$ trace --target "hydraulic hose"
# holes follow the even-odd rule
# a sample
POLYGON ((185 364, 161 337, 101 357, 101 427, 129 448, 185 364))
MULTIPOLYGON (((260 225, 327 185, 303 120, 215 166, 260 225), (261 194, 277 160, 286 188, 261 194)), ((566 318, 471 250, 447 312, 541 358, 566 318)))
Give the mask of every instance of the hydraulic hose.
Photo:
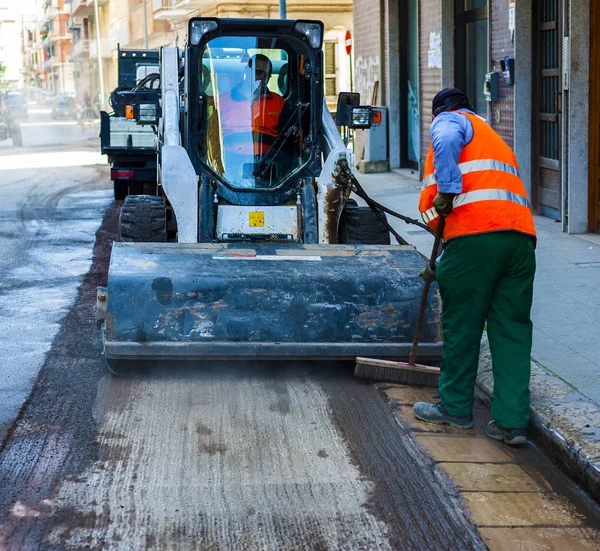
POLYGON ((398 213, 374 200, 370 197, 351 171, 346 159, 342 158, 336 162, 336 169, 332 175, 335 180, 348 187, 370 207, 376 215, 394 236, 399 243, 406 244, 406 241, 390 226, 382 212, 398 218, 406 223, 420 227, 432 235, 436 233, 426 225, 418 220, 412 218, 398 213))

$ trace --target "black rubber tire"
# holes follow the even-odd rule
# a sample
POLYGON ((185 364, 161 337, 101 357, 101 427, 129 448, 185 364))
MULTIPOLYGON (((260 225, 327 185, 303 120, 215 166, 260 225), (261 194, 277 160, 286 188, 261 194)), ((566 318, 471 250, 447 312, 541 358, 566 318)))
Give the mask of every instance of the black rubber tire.
POLYGON ((121 201, 125 199, 128 195, 128 182, 121 180, 114 180, 113 183, 114 195, 114 199, 121 201))
POLYGON ((167 238, 167 221, 165 200, 161 197, 145 195, 133 195, 126 197, 120 213, 119 226, 120 241, 125 242, 166 242, 167 238))
MULTIPOLYGON (((372 210, 367 206, 358 206, 356 202, 349 198, 342 212, 338 229, 338 243, 343 244, 356 244, 387 245, 391 244, 390 234, 388 229, 372 210)), ((384 217, 386 213, 382 213, 384 217)))

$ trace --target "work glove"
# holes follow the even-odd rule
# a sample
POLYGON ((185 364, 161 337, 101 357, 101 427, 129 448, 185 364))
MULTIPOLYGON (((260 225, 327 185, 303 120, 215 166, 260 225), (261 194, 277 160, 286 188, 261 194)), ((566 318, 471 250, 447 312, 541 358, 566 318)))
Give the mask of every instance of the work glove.
POLYGON ((419 272, 419 276, 425 280, 426 281, 432 282, 436 281, 436 273, 435 269, 432 269, 430 264, 431 263, 427 262, 424 268, 419 272))
POLYGON ((448 216, 452 210, 453 204, 453 199, 455 196, 455 194, 447 193, 439 193, 439 191, 433 201, 433 205, 440 217, 444 218, 448 216))

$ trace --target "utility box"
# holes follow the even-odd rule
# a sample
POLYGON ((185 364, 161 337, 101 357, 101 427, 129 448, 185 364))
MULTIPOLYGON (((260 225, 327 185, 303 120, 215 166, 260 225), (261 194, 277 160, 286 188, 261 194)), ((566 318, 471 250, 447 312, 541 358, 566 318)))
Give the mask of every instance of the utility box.
POLYGON ((364 151, 363 159, 359 160, 359 172, 366 173, 385 172, 389 171, 388 143, 388 120, 387 107, 377 106, 372 107, 373 115, 373 120, 372 125, 369 129, 365 130, 364 151))

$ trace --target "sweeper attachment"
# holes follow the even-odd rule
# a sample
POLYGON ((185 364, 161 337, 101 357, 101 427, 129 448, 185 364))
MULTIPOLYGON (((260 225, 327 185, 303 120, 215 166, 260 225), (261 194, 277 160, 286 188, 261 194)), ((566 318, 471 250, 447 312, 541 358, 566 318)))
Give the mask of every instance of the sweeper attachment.
MULTIPOLYGON (((384 212, 355 204, 347 179, 336 177, 336 165, 352 166, 352 158, 326 105, 323 90, 322 23, 314 21, 243 20, 196 18, 189 21, 188 44, 183 55, 175 48, 163 48, 160 55, 161 104, 140 106, 147 121, 155 111, 159 147, 156 195, 127 197, 121 215, 120 242, 113 245, 107 287, 98 291, 97 313, 103 322, 104 355, 113 370, 123 360, 238 358, 307 358, 354 359, 357 355, 394 359, 407 358, 419 309, 422 281, 417 274, 424 264, 420 253, 404 242, 392 246, 384 212)), ((430 294, 421 331, 420 359, 435 361, 441 356, 438 293, 430 294)), ((360 127, 370 124, 370 109, 347 100, 339 101, 338 124, 360 127)))

